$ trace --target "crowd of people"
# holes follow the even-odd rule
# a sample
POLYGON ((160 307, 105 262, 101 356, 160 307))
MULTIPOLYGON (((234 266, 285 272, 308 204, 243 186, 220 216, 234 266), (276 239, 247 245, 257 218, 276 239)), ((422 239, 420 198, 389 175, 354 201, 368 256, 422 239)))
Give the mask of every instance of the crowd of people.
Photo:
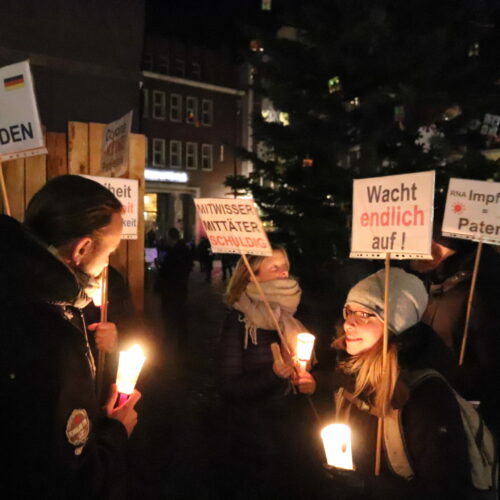
MULTIPOLYGON (((221 498, 414 498, 493 499, 497 497, 496 452, 478 458, 471 450, 489 452, 499 432, 500 392, 496 386, 500 376, 500 309, 495 295, 500 279, 500 254, 486 245, 479 269, 464 361, 459 363, 476 244, 441 236, 437 228, 432 241, 432 261, 412 261, 389 269, 389 309, 385 318, 384 299, 385 269, 365 274, 346 290, 339 328, 331 333, 335 362, 325 367, 314 353, 308 365, 296 363, 297 333, 309 330, 299 313, 303 290, 291 274, 287 250, 275 246, 270 257, 249 256, 248 266, 241 260, 225 259, 227 318, 222 322, 218 348, 216 387, 225 406, 227 457, 220 472, 226 479, 221 498), (353 430, 352 452, 355 470, 347 473, 322 466, 317 433, 322 417, 314 409, 315 396, 326 386, 337 421, 347 422, 353 430), (381 417, 396 424, 392 435, 385 426, 379 475, 374 475, 378 424, 381 417), (480 425, 480 434, 473 435, 462 414, 465 407, 480 425), (384 324, 388 331, 388 346, 384 349, 384 324), (457 396, 474 401, 478 411, 457 396)), ((2 486, 7 498, 126 498, 127 475, 125 461, 127 442, 139 419, 134 407, 142 395, 136 390, 126 401, 119 400, 112 372, 105 379, 106 390, 100 401, 96 397, 96 357, 101 350, 113 358, 137 320, 124 279, 110 267, 110 321, 102 321, 89 300, 112 252, 118 247, 122 231, 121 204, 111 192, 87 178, 68 175, 51 179, 28 203, 24 223, 0 214, 0 291, 2 392, 8 400, 2 412, 2 426, 7 439, 3 446, 5 480, 2 486)), ((164 240, 158 241, 158 278, 155 287, 160 296, 166 331, 189 357, 187 322, 188 280, 196 258, 210 283, 214 257, 205 238, 194 251, 172 227, 164 240)))

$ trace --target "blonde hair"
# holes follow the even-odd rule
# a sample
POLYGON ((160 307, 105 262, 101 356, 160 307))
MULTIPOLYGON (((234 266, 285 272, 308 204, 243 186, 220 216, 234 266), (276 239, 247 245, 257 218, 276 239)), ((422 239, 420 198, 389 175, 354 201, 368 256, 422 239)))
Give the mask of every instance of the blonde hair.
MULTIPOLYGON (((225 298, 226 303, 231 306, 236 302, 237 302, 250 281, 250 274, 242 258, 240 258, 235 267, 235 269, 226 289, 225 298)), ((254 274, 258 274, 259 269, 263 261, 267 257, 263 256, 256 256, 255 255, 246 257, 254 274)), ((286 262, 288 270, 290 266, 287 253, 283 247, 272 245, 273 251, 277 250, 281 251, 286 262)))
MULTIPOLYGON (((388 346, 385 376, 382 369, 383 347, 383 342, 381 338, 372 348, 365 352, 359 354, 340 364, 340 367, 345 373, 355 375, 355 385, 354 396, 357 397, 362 394, 369 397, 368 404, 373 407, 377 415, 381 416, 385 415, 392 399, 395 386, 400 373, 400 369, 398 361, 397 348, 396 344, 390 342, 388 346)), ((335 401, 338 419, 348 419, 350 406, 341 389, 335 395, 335 401)))

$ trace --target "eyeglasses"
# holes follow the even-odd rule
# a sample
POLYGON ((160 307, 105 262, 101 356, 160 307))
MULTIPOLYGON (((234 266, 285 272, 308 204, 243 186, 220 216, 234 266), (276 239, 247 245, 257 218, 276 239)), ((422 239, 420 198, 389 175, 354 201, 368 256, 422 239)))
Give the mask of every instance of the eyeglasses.
POLYGON ((360 310, 354 311, 352 310, 348 307, 344 307, 343 310, 343 317, 345 320, 352 315, 353 315, 354 321, 355 323, 364 325, 368 323, 369 319, 372 317, 376 317, 376 314, 370 313, 368 313, 364 311, 358 311, 360 310))

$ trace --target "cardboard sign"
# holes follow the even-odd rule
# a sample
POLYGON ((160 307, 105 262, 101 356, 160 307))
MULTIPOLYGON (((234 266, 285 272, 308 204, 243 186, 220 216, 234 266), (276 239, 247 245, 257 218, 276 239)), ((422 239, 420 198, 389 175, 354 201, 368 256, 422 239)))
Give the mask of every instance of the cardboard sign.
POLYGON ((197 211, 212 247, 213 253, 234 253, 267 256, 272 256, 272 250, 253 200, 247 199, 228 199, 206 198, 194 200, 197 211))
POLYGON ((129 146, 129 136, 131 129, 133 115, 133 111, 131 111, 119 119, 109 124, 104 128, 103 133, 101 164, 101 172, 104 176, 119 177, 126 175, 127 171, 128 154, 129 146))
POLYGON ((451 178, 449 184, 442 228, 443 235, 458 238, 500 245, 500 183, 465 179, 451 178))
POLYGON ((37 105, 33 87, 33 81, 29 61, 25 61, 0 68, 0 161, 2 161, 47 153, 39 117, 37 105))
POLYGON ((82 176, 99 183, 111 191, 120 201, 123 205, 124 209, 122 214, 123 222, 123 226, 122 239, 129 239, 134 240, 138 239, 138 206, 139 202, 138 193, 138 180, 130 179, 102 177, 94 176, 84 175, 82 176))
POLYGON ((353 187, 353 208, 351 258, 384 258, 388 252, 394 259, 431 259, 432 226, 435 171, 354 180, 353 187))

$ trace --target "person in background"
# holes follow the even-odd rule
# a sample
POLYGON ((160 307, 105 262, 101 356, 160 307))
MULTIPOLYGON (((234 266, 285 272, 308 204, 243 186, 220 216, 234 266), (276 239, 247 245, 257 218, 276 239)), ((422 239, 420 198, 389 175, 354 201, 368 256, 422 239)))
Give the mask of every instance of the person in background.
POLYGON ((197 247, 197 254, 200 265, 200 271, 206 274, 206 282, 210 283, 212 278, 213 262, 214 258, 208 238, 206 237, 202 237, 197 247))
POLYGON ((484 498, 472 496, 475 491, 472 482, 467 440, 457 400, 451 388, 442 377, 430 377, 411 390, 408 381, 415 370, 433 369, 442 373, 446 371, 448 351, 432 330, 420 321, 427 305, 428 295, 421 280, 399 268, 391 268, 389 279, 389 315, 388 319, 389 340, 385 375, 382 369, 383 346, 385 270, 381 270, 357 283, 350 291, 345 302, 343 332, 333 345, 339 352, 339 362, 335 378, 340 386, 335 394, 337 420, 347 422, 351 427, 353 435, 353 461, 357 472, 367 481, 366 498, 398 499, 403 498, 448 498, 459 499, 484 498), (397 475, 387 461, 386 451, 382 452, 381 477, 374 477, 376 437, 378 416, 386 416, 390 408, 400 409, 402 434, 415 476, 409 481, 397 475))
MULTIPOLYGON (((500 392, 497 387, 497 382, 500 378, 500 308, 498 304, 498 292, 500 280, 500 256, 491 245, 484 244, 479 267, 472 306, 464 361, 453 380, 456 386, 466 399, 480 401, 479 410, 486 422, 498 439, 500 428, 500 392)), ((441 235, 442 210, 437 210, 432 245, 432 260, 416 260, 410 262, 410 270, 418 275, 424 282, 429 293, 429 302, 422 318, 423 322, 431 327, 451 350, 458 365, 462 345, 467 307, 471 286, 477 243, 441 235)))
MULTIPOLYGON (((308 372, 294 369, 293 360, 297 333, 307 330, 294 316, 301 298, 301 290, 296 280, 289 277, 289 263, 286 251, 276 247, 270 257, 249 256, 248 261, 275 315, 290 351, 290 355, 283 346, 282 341, 259 293, 242 259, 238 263, 226 290, 226 301, 230 308, 221 330, 218 360, 219 365, 218 389, 227 406, 229 418, 228 427, 230 471, 228 475, 234 483, 228 480, 228 488, 244 488, 259 498, 259 493, 270 498, 280 498, 284 491, 293 490, 291 483, 300 476, 295 474, 300 459, 308 463, 307 455, 299 452, 305 438, 304 430, 300 426, 305 420, 303 413, 310 409, 301 407, 303 400, 298 401, 294 393, 313 394, 316 386, 315 378, 308 372), (280 346, 285 363, 274 360, 271 347, 274 342, 280 346)), ((235 489, 225 493, 233 496, 235 489)))
POLYGON ((121 204, 113 194, 99 184, 80 176, 66 175, 52 179, 34 195, 27 208, 24 225, 5 215, 0 216, 0 313, 2 320, 0 327, 1 390, 7 404, 2 407, 1 424, 5 437, 1 449, 3 472, 2 492, 6 498, 106 499, 126 496, 126 476, 125 455, 127 441, 137 422, 135 406, 141 395, 137 391, 124 403, 116 407, 118 393, 115 385, 103 410, 95 398, 95 362, 90 347, 82 310, 89 302, 103 268, 108 264, 109 255, 119 246, 122 231, 121 204))
POLYGON ((188 282, 193 263, 190 249, 180 237, 180 232, 172 226, 168 231, 165 249, 163 256, 159 263, 157 287, 161 297, 162 309, 165 327, 165 332, 167 339, 174 339, 181 351, 186 352, 188 343, 188 335, 187 312, 186 308, 188 296, 188 282))

